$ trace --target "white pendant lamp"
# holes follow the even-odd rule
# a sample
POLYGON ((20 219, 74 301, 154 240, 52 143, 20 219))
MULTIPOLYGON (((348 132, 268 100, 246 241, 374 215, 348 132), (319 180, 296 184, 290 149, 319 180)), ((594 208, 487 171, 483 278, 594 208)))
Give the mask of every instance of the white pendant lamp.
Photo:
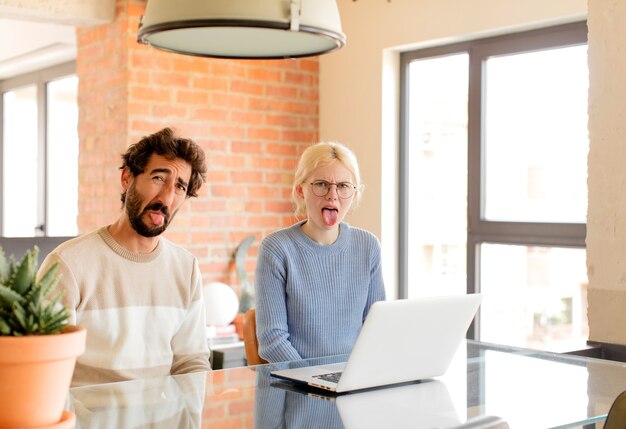
POLYGON ((339 13, 335 0, 148 0, 144 14, 139 25, 137 41, 164 50, 193 56, 248 59, 270 59, 303 57, 323 54, 345 46, 346 38, 342 31, 339 13))

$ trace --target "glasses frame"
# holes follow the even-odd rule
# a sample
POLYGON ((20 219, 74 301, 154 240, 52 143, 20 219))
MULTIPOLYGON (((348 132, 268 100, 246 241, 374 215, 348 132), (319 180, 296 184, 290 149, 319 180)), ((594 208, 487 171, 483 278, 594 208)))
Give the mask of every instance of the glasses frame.
POLYGON ((353 197, 358 189, 358 187, 350 182, 330 182, 323 180, 315 180, 317 181, 310 182, 311 188, 314 195, 319 197, 323 197, 327 196, 331 189, 332 185, 334 185, 336 189, 337 196, 341 199, 349 199, 353 197), (351 194, 348 196, 341 196, 340 194, 338 185, 349 185, 352 190, 351 194), (319 184, 325 184, 327 187, 327 191, 321 195, 316 192, 317 186, 315 186, 319 184))

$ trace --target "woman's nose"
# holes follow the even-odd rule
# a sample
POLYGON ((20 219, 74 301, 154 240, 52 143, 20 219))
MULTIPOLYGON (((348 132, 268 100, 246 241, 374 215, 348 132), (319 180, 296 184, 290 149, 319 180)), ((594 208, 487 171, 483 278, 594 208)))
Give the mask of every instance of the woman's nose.
POLYGON ((327 194, 326 197, 330 199, 336 199, 338 198, 337 185, 333 183, 329 184, 329 189, 327 194))

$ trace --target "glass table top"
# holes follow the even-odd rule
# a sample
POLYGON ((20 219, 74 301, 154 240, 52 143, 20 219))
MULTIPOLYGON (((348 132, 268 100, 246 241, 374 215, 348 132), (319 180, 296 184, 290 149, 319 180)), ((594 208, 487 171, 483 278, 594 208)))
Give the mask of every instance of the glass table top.
POLYGON ((601 428, 611 405, 616 396, 626 389, 626 364, 605 360, 522 349, 467 340, 460 347, 448 371, 442 376, 420 382, 367 390, 333 397, 310 390, 305 390, 270 376, 271 371, 279 368, 345 361, 347 356, 336 356, 289 363, 255 366, 90 386, 70 389, 69 407, 77 416, 77 428, 133 428, 137 427, 166 428, 423 428, 460 428, 487 416, 500 417, 511 428, 601 428))

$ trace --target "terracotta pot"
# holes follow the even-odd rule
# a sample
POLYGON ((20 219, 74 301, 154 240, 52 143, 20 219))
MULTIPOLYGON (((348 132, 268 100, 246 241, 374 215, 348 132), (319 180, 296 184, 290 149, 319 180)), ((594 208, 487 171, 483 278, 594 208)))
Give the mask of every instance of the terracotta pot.
POLYGON ((83 327, 69 326, 60 334, 16 337, 0 335, 0 428, 27 428, 53 426, 61 421, 76 360, 85 350, 86 331, 83 327))

